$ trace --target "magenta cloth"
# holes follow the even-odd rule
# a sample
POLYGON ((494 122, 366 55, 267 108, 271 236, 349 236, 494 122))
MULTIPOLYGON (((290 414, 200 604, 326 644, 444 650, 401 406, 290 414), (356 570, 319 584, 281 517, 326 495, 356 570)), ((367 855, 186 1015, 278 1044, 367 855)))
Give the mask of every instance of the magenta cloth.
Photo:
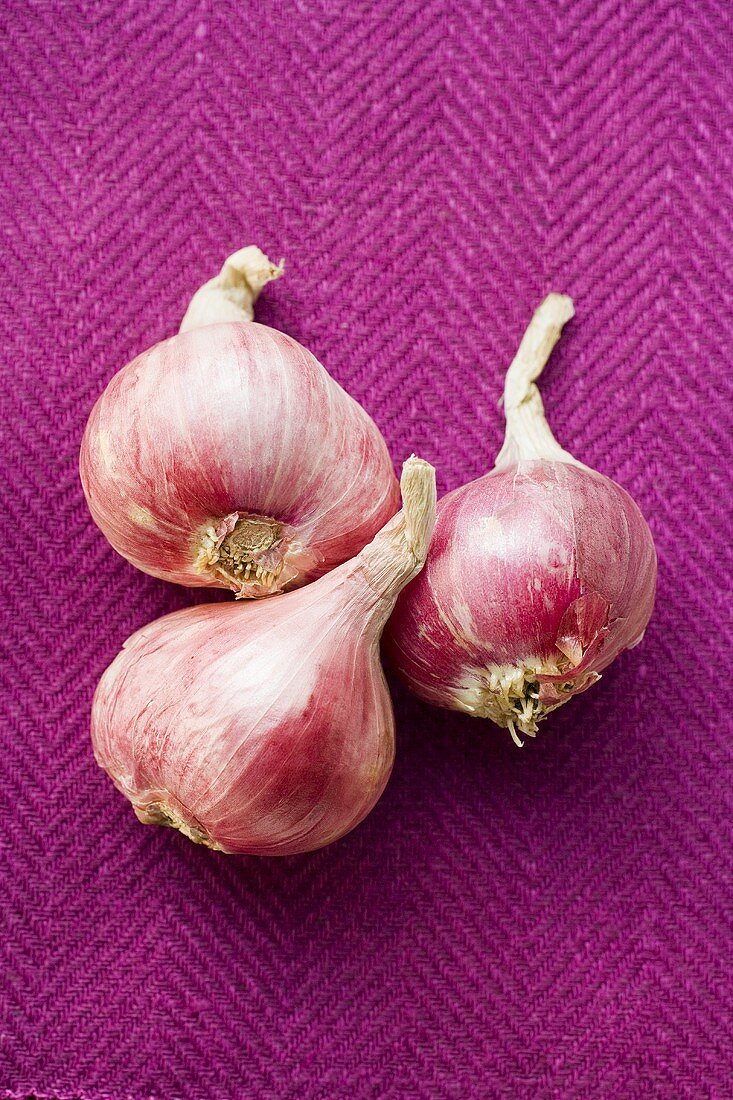
POLYGON ((3 811, 0 875, 0 1096, 62 1100, 302 1100, 388 1098, 731 1098, 731 952, 730 493, 733 319, 733 9, 722 0, 537 1, 448 0, 84 3, 8 0, 3 7, 0 164, 4 585, 0 783, 3 811), (428 708, 397 688, 398 760, 388 791, 368 820, 344 841, 311 856, 278 860, 220 857, 167 830, 142 827, 93 760, 88 731, 90 699, 99 675, 132 630, 200 597, 141 575, 114 554, 88 517, 77 474, 78 445, 89 409, 113 373, 138 352, 175 331, 191 293, 236 247, 253 242, 286 261, 286 276, 264 292, 258 318, 299 338, 378 420, 397 464, 413 451, 437 465, 442 492, 488 470, 501 442, 501 378, 534 308, 550 288, 572 293, 577 309, 542 381, 547 411, 562 445, 630 490, 650 522, 660 555, 658 606, 642 647, 621 657, 598 686, 554 715, 522 752, 493 725, 428 708))

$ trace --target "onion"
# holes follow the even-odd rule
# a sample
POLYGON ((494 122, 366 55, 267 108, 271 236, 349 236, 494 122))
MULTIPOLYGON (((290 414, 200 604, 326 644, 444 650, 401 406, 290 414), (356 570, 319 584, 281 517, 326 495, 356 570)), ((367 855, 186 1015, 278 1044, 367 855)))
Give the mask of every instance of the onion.
POLYGON ((245 597, 265 596, 311 581, 358 553, 399 507, 399 490, 384 440, 371 418, 299 343, 280 332, 251 322, 253 304, 265 283, 281 273, 258 249, 249 246, 229 258, 218 276, 195 294, 178 335, 146 351, 113 377, 91 413, 81 448, 80 471, 85 494, 95 522, 120 554, 146 573, 185 585, 226 587, 245 597))
POLYGON ((190 608, 162 618, 133 635, 101 679, 93 704, 92 737, 96 759, 132 803, 140 821, 174 826, 191 839, 222 851, 274 855, 309 851, 339 838, 361 821, 375 804, 388 780, 394 757, 394 723, 390 698, 379 660, 379 638, 399 592, 423 565, 435 517, 435 473, 430 465, 412 457, 405 465, 402 478, 403 508, 356 558, 300 591, 260 603, 221 603, 190 608))
POLYGON ((623 650, 639 643, 652 612, 656 579, 656 556, 651 533, 636 504, 619 485, 578 462, 558 445, 546 421, 542 401, 534 380, 540 375, 565 322, 574 315, 570 298, 551 293, 537 310, 507 374, 504 395, 507 435, 492 472, 446 495, 439 503, 435 532, 426 568, 399 600, 387 632, 386 649, 399 672, 417 694, 431 703, 487 718, 508 729, 519 746, 522 735, 535 736, 539 720, 599 679, 600 673, 623 650))

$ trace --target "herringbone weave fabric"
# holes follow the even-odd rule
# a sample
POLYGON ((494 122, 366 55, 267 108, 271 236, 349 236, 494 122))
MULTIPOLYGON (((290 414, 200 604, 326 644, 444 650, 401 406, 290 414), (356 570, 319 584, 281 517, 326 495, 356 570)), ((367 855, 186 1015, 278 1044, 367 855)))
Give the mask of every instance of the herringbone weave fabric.
POLYGON ((2 12, 1 200, 3 637, 1 755, 0 1095, 68 1100, 320 1100, 324 1098, 731 1098, 730 524, 733 153, 733 12, 726 0, 307 0, 251 3, 6 0, 2 12), (600 685, 553 716, 523 752, 491 725, 427 708, 396 688, 399 749, 394 779, 372 816, 345 841, 312 856, 275 861, 217 856, 166 830, 142 827, 93 761, 87 727, 94 684, 127 635, 147 620, 203 597, 146 578, 116 556, 90 522, 77 478, 77 450, 88 410, 112 374, 139 351, 174 332, 191 293, 235 247, 252 242, 287 260, 286 277, 265 291, 258 318, 301 340, 378 420, 397 464, 413 450, 437 465, 442 492, 488 470, 502 438, 501 377, 534 307, 550 288, 571 292, 578 308, 542 383, 547 409, 561 443, 630 490, 651 523, 661 560, 657 609, 643 646, 619 659, 600 685))

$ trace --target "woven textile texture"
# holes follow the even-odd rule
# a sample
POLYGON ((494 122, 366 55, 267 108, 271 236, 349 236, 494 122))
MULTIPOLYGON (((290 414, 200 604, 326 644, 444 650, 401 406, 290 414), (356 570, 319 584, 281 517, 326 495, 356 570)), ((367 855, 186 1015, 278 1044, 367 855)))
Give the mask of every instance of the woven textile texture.
POLYGON ((8 0, 2 5, 0 139, 3 583, 0 787, 0 1097, 52 1100, 312 1100, 384 1098, 732 1098, 731 937, 730 500, 733 316, 733 10, 727 0, 338 0, 247 3, 8 0), (118 558, 91 523, 76 474, 79 440, 92 403, 118 367, 176 329, 191 293, 236 247, 253 241, 287 264, 286 277, 265 290, 257 318, 298 338, 378 420, 397 465, 413 450, 437 465, 441 492, 487 471, 501 442, 501 377, 533 309, 550 288, 572 293, 577 309, 542 381, 547 411, 562 444, 631 491, 653 528, 661 563, 657 607, 642 647, 621 657, 598 686, 554 715, 523 751, 492 725, 432 709, 395 687, 399 743, 394 778, 372 816, 344 841, 311 856, 274 861, 214 855, 169 830, 142 827, 93 761, 88 732, 90 698, 101 672, 133 629, 162 613, 207 598, 147 578, 118 558))

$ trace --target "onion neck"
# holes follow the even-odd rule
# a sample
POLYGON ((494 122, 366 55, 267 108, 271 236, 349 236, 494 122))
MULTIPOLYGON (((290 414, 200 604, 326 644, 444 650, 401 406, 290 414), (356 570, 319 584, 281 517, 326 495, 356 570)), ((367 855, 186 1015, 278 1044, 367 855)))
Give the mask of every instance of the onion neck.
POLYGON ((382 626, 386 622, 402 589, 422 568, 426 559, 435 522, 436 496, 435 469, 428 463, 412 455, 404 464, 400 484, 403 503, 403 509, 389 521, 349 566, 349 571, 363 578, 377 598, 374 605, 376 619, 382 626))
POLYGON ((254 317, 254 305, 262 290, 267 283, 280 277, 283 272, 283 261, 278 265, 273 264, 258 247, 251 245, 241 249, 228 257, 218 275, 203 285, 194 295, 178 330, 182 333, 208 325, 224 322, 251 322, 254 317))
POLYGON ((506 375, 503 399, 506 422, 505 439, 494 468, 513 466, 522 461, 555 461, 581 465, 558 444, 546 419, 542 399, 535 381, 541 374, 561 333, 564 324, 574 316, 573 300, 566 295, 550 292, 535 312, 506 375))

